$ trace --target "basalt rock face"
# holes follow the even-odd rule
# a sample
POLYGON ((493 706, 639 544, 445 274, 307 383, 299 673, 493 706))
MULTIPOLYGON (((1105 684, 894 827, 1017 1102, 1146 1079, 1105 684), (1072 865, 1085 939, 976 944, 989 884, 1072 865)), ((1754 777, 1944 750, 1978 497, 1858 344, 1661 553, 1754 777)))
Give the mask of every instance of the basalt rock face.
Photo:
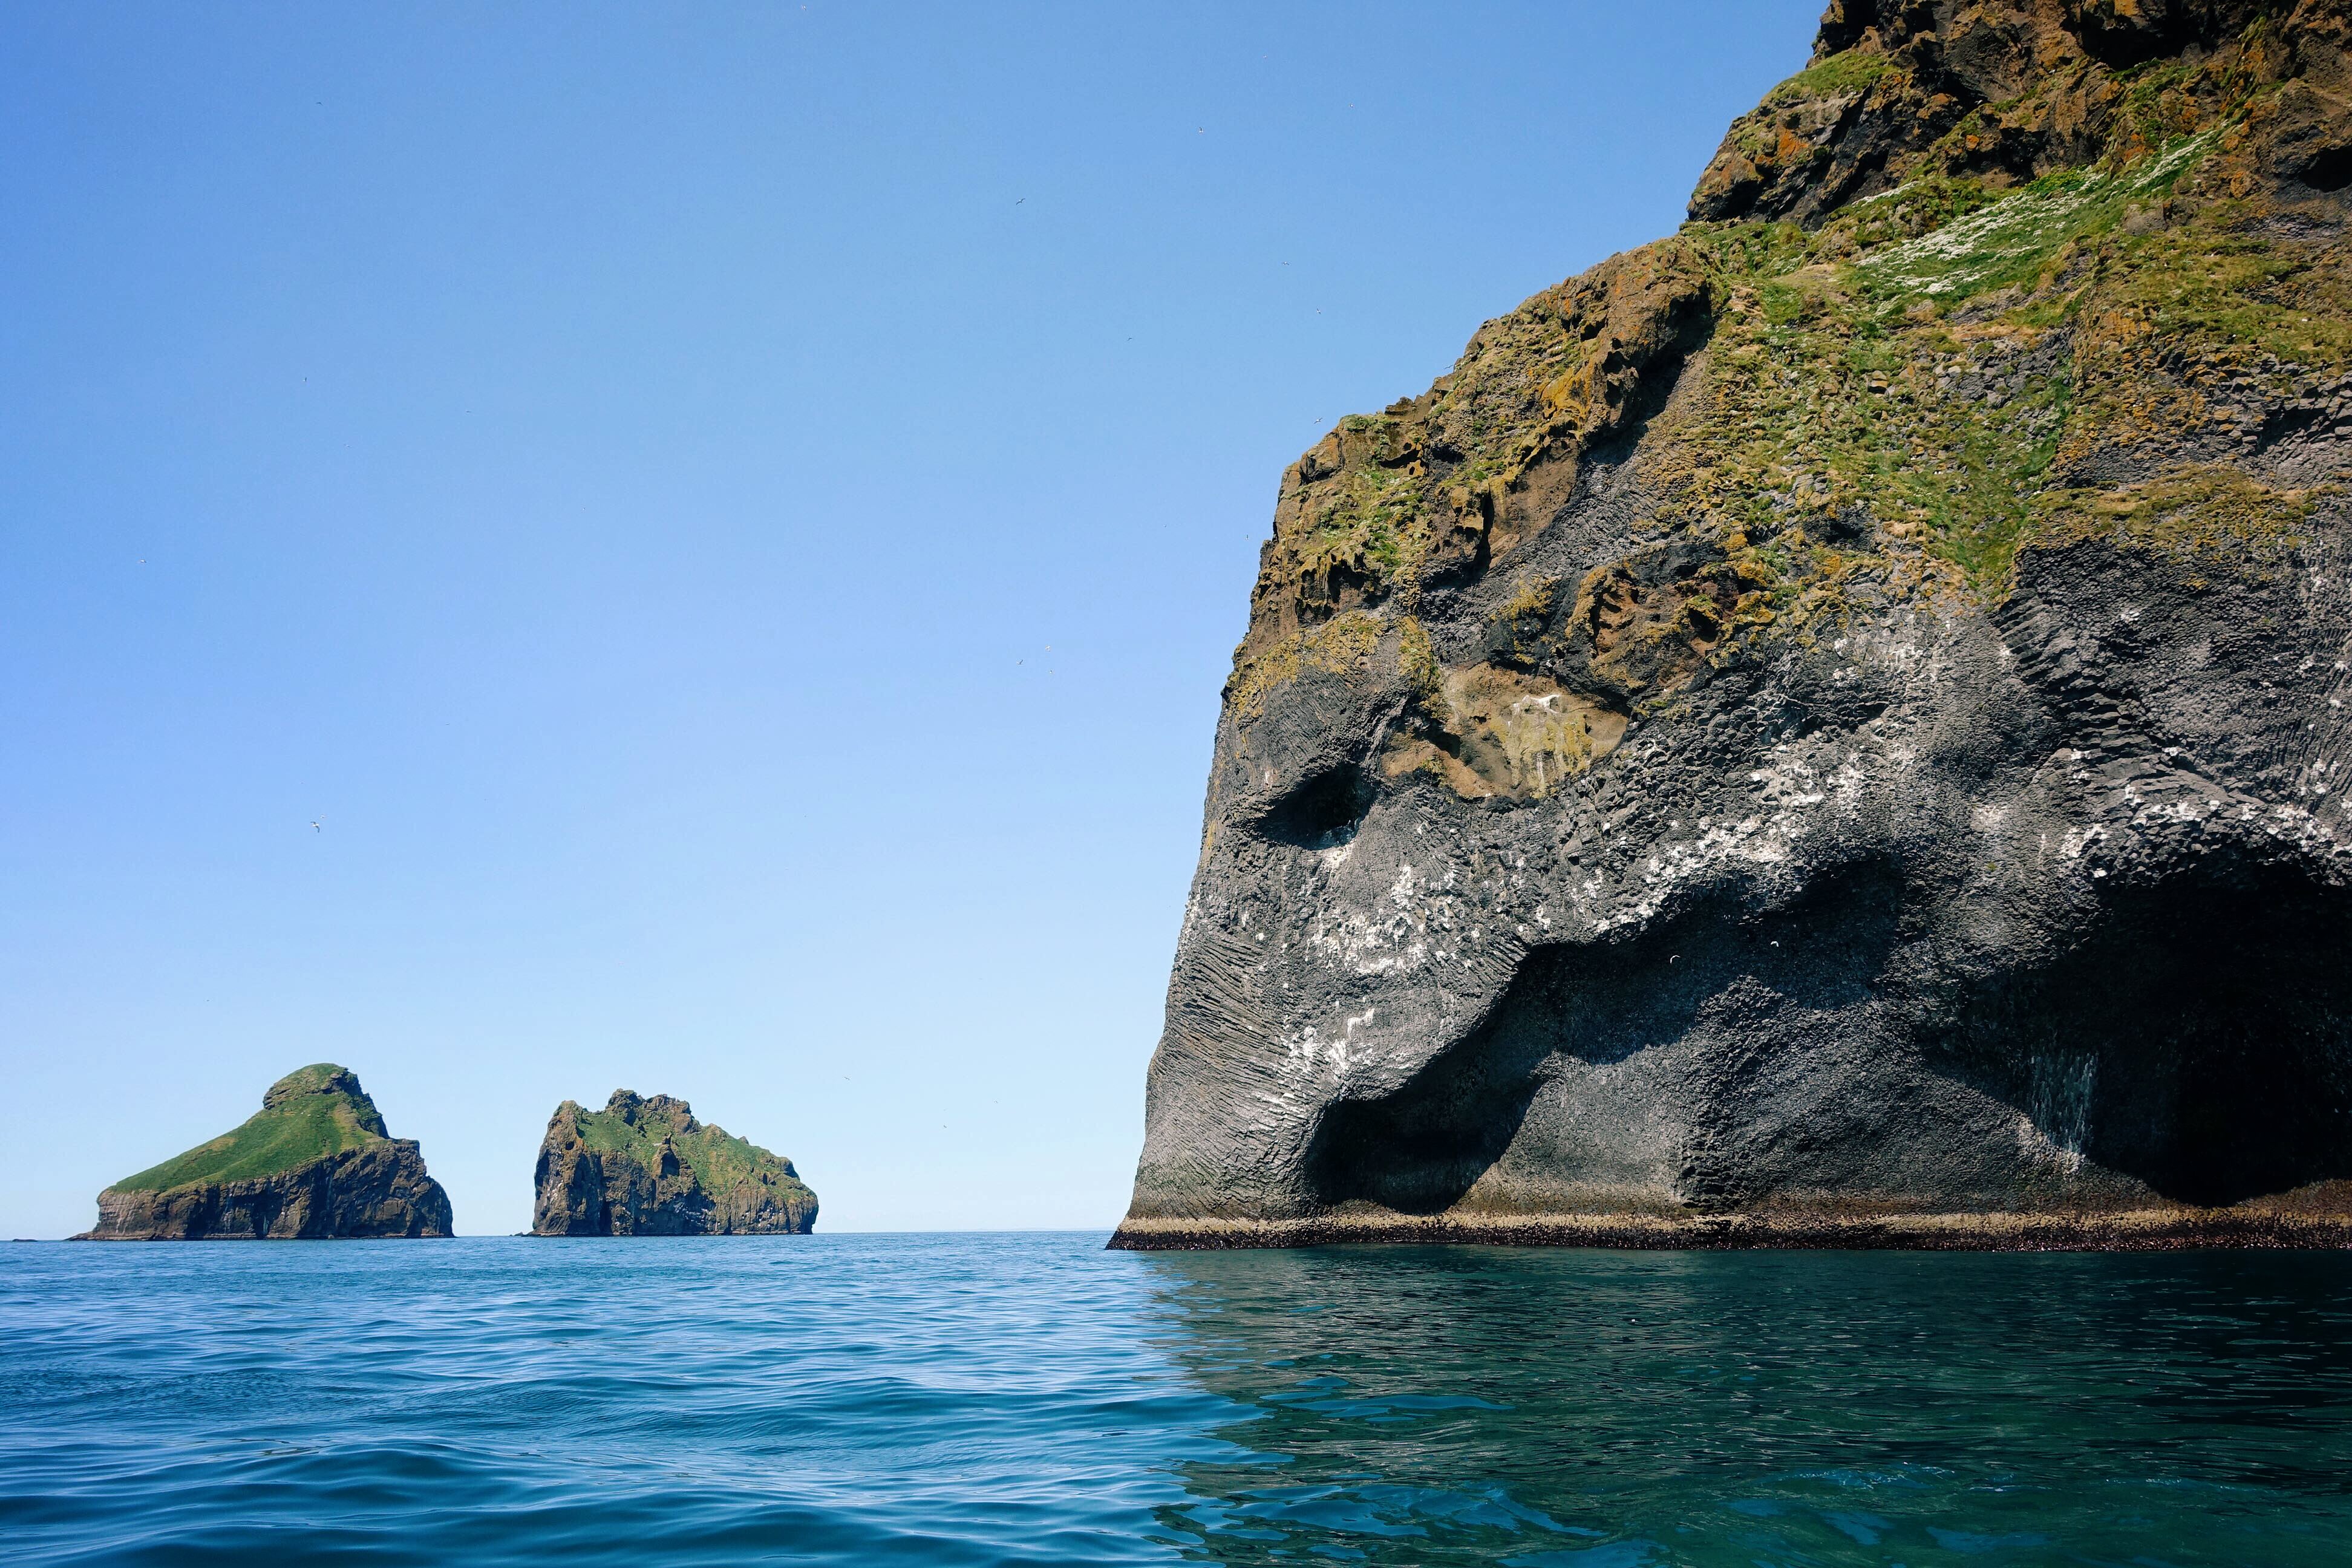
POLYGON ((625 1089, 614 1092, 604 1112, 592 1112, 567 1100, 552 1116, 537 1163, 533 1234, 547 1236, 646 1236, 809 1234, 819 1208, 815 1194, 801 1182, 791 1162, 697 1120, 686 1101, 659 1094, 646 1099, 625 1089))
POLYGON ((2352 1238, 2352 852, 2340 805, 2352 747, 2352 1, 2036 0, 1987 6, 1841 1, 1825 18, 1813 63, 1731 130, 1677 237, 1610 260, 1486 324, 1429 393, 1343 424, 1286 474, 1217 733, 1202 850, 1148 1089, 1147 1140, 1120 1246, 1194 1246, 1385 1236, 1695 1245, 2129 1246, 2352 1238))
POLYGON ((286 1076, 267 1092, 261 1111, 231 1132, 110 1188, 99 1196, 100 1224, 79 1240, 211 1240, 446 1237, 452 1234, 452 1210, 445 1190, 427 1173, 416 1142, 391 1139, 381 1116, 353 1074, 333 1064, 320 1064, 286 1076))

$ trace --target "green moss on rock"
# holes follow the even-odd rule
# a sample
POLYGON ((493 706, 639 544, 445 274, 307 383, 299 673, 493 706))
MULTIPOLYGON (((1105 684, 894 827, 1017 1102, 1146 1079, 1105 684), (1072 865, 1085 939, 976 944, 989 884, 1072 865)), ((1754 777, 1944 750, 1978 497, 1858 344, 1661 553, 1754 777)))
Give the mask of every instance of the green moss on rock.
POLYGON ((2074 489, 2054 491, 2039 499, 2029 547, 2052 550, 2094 540, 2167 558, 2178 563, 2239 574, 2275 563, 2302 541, 2300 531, 2315 509, 2318 497, 2313 490, 2270 486, 2228 468, 2184 466, 2158 479, 2109 489, 2074 489))
POLYGON ((721 1189, 741 1182, 778 1182, 801 1186, 792 1162, 713 1125, 700 1123, 681 1101, 675 1115, 663 1115, 665 1096, 633 1106, 617 1097, 605 1112, 581 1111, 579 1120, 583 1143, 602 1152, 624 1153, 655 1165, 666 1142, 707 1188, 721 1189))
POLYGON ((247 1181, 286 1173, 323 1158, 388 1139, 383 1118, 352 1073, 338 1065, 322 1063, 306 1067, 278 1080, 266 1094, 263 1109, 233 1131, 111 1185, 110 1193, 163 1192, 198 1184, 247 1181))
POLYGON ((448 1196, 427 1172, 417 1143, 390 1137, 382 1117, 354 1075, 340 1066, 323 1062, 299 1069, 270 1086, 260 1111, 229 1132, 114 1184, 98 1196, 99 1223, 80 1239, 152 1241, 448 1237, 454 1229, 448 1196))
POLYGON ((625 1089, 614 1092, 604 1111, 590 1111, 566 1100, 551 1118, 538 1162, 533 1230, 544 1235, 802 1234, 813 1228, 818 1207, 816 1196, 800 1179, 791 1161, 695 1118, 688 1102, 662 1095, 643 1097, 625 1089))
MULTIPOLYGON (((1428 393, 1343 422, 1288 473, 1227 696, 1230 713, 1249 724, 1299 675, 1367 673, 1390 626, 1416 631, 1400 653, 1423 706, 1441 724, 1444 678, 1416 624, 1425 586, 1466 584, 1505 572, 1568 503, 1593 462, 1632 458, 1658 498, 1636 539, 1677 542, 1730 574, 1706 593, 1706 624, 1683 625, 1662 600, 1655 631, 1715 664, 1772 639, 1807 639, 1846 620, 1849 595, 1995 602, 2011 591, 2017 552, 2097 522, 2123 542, 2242 536, 2261 548, 2208 552, 2200 572, 2261 574, 2292 505, 2238 501, 2279 489, 2267 454, 2283 437, 2338 420, 2352 354, 2352 249, 2278 177, 2294 136, 2326 145, 2335 115, 2290 69, 2266 26, 2142 68, 2115 68, 2052 34, 1974 35, 2011 51, 2016 93, 1960 110, 1923 55, 1896 47, 1926 24, 1879 16, 1817 58, 1736 126, 1681 235, 1607 260, 1486 324, 1428 393), (2137 534, 2101 508, 2187 458, 2208 473, 2204 502, 2132 499, 2149 524, 2137 534)), ((1559 609, 1522 578, 1518 595, 1489 607, 1486 640, 1504 660, 1529 669, 1561 652, 1546 643, 1559 609)), ((1611 679, 1591 695, 1647 712, 1671 692, 1611 679)), ((1691 657, 1661 662, 1683 679, 1691 657)))
POLYGON ((1824 58, 1787 80, 1769 93, 1763 102, 1771 108, 1811 98, 1826 98, 1859 92, 1896 71, 1897 67, 1880 51, 1850 48, 1824 58))

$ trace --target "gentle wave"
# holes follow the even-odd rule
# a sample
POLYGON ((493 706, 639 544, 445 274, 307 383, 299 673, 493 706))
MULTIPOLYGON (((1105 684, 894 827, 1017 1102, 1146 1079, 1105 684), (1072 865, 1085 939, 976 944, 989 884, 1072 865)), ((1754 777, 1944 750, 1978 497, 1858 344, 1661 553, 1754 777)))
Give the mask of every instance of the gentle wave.
POLYGON ((0 1556, 25 1563, 1505 1563, 1518 1568, 1633 1568, 1642 1564, 2087 1562, 2335 1563, 2352 1553, 2352 1258, 2219 1253, 2130 1258, 1790 1254, 1649 1255, 1424 1247, 1173 1256, 1105 1253, 1099 1236, 820 1237, 7 1247, 0 1252, 0 1556))

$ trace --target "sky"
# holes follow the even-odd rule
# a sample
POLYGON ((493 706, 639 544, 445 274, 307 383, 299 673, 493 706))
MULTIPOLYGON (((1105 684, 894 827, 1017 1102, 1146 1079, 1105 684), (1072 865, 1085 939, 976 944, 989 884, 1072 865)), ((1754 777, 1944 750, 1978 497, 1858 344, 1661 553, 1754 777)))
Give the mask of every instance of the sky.
POLYGON ((13 5, 0 13, 0 1064, 15 1110, 0 1152, 0 1237, 61 1237, 92 1224, 98 1190, 242 1121, 277 1076, 319 1059, 350 1066, 449 1192, 461 1235, 526 1229, 536 1148, 558 1101, 660 1091, 796 1162, 832 1230, 1109 1227, 1123 1211, 1141 1137, 1143 1087, 1198 841, 1216 712, 1283 468, 1339 418, 1425 389, 1484 321, 1613 252, 1669 233, 1727 122, 1804 62, 1821 0, 1570 0, 1515 4, 908 5, 13 5))

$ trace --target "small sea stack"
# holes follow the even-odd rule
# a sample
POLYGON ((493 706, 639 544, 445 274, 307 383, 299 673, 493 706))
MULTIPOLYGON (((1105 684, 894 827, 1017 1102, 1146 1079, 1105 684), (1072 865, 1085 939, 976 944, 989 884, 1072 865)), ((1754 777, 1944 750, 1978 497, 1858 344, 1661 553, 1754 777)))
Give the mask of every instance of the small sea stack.
POLYGON ((233 1131, 110 1186, 99 1195, 99 1225, 78 1240, 247 1240, 449 1237, 453 1212, 446 1192, 427 1173, 416 1141, 392 1139, 375 1105, 348 1068, 320 1062, 285 1076, 268 1089, 258 1112, 233 1131))
POLYGON ((688 1102, 665 1095, 646 1097, 620 1089, 600 1113, 566 1100, 551 1118, 537 1163, 533 1234, 544 1236, 664 1236, 807 1234, 813 1230, 819 1202, 788 1160, 695 1118, 688 1102))

